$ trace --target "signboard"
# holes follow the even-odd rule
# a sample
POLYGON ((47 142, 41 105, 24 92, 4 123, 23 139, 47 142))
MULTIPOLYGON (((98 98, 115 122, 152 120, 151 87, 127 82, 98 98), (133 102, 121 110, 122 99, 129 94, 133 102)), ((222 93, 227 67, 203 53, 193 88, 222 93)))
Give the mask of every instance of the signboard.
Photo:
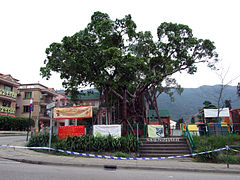
POLYGON ((189 124, 188 126, 188 130, 191 131, 198 131, 197 125, 193 124, 189 124))
POLYGON ((58 129, 58 137, 62 139, 66 138, 68 136, 72 137, 75 136, 80 136, 85 134, 85 126, 83 125, 79 126, 60 126, 58 129))
POLYGON ((147 138, 146 140, 149 142, 179 142, 180 140, 180 138, 147 138))
MULTIPOLYGON (((204 116, 205 118, 209 118, 218 117, 218 109, 204 109, 204 116)), ((219 109, 219 117, 228 117, 230 116, 229 109, 230 108, 221 108, 223 109, 219 109)))
POLYGON ((75 106, 71 107, 58 107, 54 108, 53 115, 54 115, 54 119, 79 119, 88 118, 92 118, 92 106, 75 106))
POLYGON ((57 103, 56 102, 52 102, 52 103, 47 104, 46 109, 50 109, 56 106, 57 103))
POLYGON ((121 137, 121 125, 94 125, 93 128, 93 135, 96 136, 100 136, 109 135, 109 134, 114 137, 116 138, 121 137))
POLYGON ((164 129, 163 125, 148 125, 148 137, 153 137, 151 138, 160 137, 164 137, 164 129))

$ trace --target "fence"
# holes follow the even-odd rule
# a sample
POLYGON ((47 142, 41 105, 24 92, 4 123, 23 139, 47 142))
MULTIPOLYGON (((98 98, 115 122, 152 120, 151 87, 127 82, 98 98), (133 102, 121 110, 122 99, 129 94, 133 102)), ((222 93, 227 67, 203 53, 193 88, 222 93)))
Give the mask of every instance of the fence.
MULTIPOLYGON (((185 132, 183 129, 183 136, 186 137, 187 141, 189 144, 193 152, 194 147, 194 143, 192 135, 189 130, 187 125, 186 127, 185 125, 185 132)), ((182 128, 184 128, 183 126, 182 128)))
MULTIPOLYGON (((238 134, 240 135, 240 123, 233 123, 232 125, 226 124, 226 126, 222 126, 211 123, 211 124, 198 126, 198 131, 188 131, 193 135, 208 136, 221 135, 238 134)), ((128 135, 134 135, 138 134, 138 137, 141 138, 147 138, 148 136, 147 128, 147 124, 133 124, 131 128, 129 125, 125 125, 125 128, 122 124, 122 134, 123 136, 128 135)), ((184 131, 180 128, 179 130, 177 127, 173 126, 169 127, 168 128, 168 135, 166 136, 185 136, 184 131)), ((85 134, 88 135, 92 135, 93 129, 94 128, 90 125, 85 125, 85 134)), ((57 135, 58 133, 58 129, 57 127, 53 127, 53 133, 57 135)), ((46 129, 46 132, 48 132, 48 129, 46 129)))
MULTIPOLYGON (((196 131, 191 131, 189 132, 193 135, 207 136, 222 135, 227 136, 225 135, 234 134, 239 134, 240 136, 240 123, 233 123, 232 125, 224 123, 225 124, 217 123, 210 123, 206 125, 204 124, 198 125, 198 130, 196 131)), ((188 124, 186 125, 190 125, 192 124, 188 124)))

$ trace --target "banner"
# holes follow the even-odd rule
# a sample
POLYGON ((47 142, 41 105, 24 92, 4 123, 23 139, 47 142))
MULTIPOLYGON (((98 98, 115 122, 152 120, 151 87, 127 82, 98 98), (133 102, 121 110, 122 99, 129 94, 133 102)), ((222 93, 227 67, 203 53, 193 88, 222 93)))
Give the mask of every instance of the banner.
POLYGON ((79 126, 62 126, 58 127, 58 137, 62 139, 66 138, 68 136, 72 137, 75 136, 80 136, 85 134, 85 126, 83 125, 79 126))
MULTIPOLYGON (((204 114, 205 118, 209 118, 218 117, 218 109, 204 109, 204 114)), ((228 117, 230 116, 229 109, 230 108, 221 108, 223 109, 219 109, 219 117, 228 117)))
POLYGON ((191 131, 198 131, 198 129, 197 125, 193 124, 189 124, 188 126, 188 130, 191 131))
POLYGON ((96 136, 100 136, 109 135, 109 134, 114 137, 116 138, 121 137, 121 125, 94 125, 93 128, 93 135, 96 136))
POLYGON ((72 107, 58 107, 54 108, 53 115, 54 119, 79 119, 88 118, 92 118, 92 106, 74 106, 72 107))
POLYGON ((148 125, 148 137, 153 137, 151 138, 158 137, 164 137, 164 129, 163 125, 148 125))

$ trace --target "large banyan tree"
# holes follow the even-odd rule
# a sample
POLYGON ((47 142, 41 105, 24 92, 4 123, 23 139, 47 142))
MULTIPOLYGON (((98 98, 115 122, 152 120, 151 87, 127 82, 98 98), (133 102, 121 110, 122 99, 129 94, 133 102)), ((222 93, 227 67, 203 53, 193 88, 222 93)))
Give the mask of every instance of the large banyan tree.
POLYGON ((52 71, 59 73, 65 88, 72 93, 73 100, 80 86, 93 86, 98 89, 101 95, 101 103, 99 109, 99 114, 103 105, 107 110, 107 124, 111 123, 112 106, 117 111, 119 122, 123 124, 141 123, 145 123, 145 119, 146 109, 153 109, 157 112, 159 123, 164 124, 159 117, 158 113, 157 98, 162 92, 172 95, 172 88, 176 89, 181 93, 181 87, 177 83, 175 79, 171 77, 175 72, 186 71, 191 74, 197 72, 197 63, 206 63, 210 68, 214 68, 214 64, 217 60, 214 43, 207 39, 199 39, 193 36, 192 31, 187 25, 163 22, 157 29, 157 40, 154 39, 150 31, 137 32, 135 24, 130 14, 121 19, 111 20, 108 14, 100 12, 96 12, 91 16, 91 21, 85 29, 81 30, 73 35, 64 37, 60 43, 52 43, 46 50, 46 55, 45 66, 40 69, 42 77, 50 78, 52 71))

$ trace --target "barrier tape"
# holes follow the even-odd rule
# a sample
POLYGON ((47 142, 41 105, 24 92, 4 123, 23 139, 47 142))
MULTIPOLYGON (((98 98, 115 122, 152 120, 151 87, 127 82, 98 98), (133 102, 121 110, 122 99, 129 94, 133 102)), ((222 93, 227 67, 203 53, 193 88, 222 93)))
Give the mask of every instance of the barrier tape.
POLYGON ((239 150, 236 150, 231 148, 229 149, 235 152, 240 152, 239 150))
MULTIPOLYGON (((119 157, 111 156, 99 155, 93 154, 81 153, 70 151, 63 150, 59 149, 57 149, 46 147, 25 147, 21 146, 5 145, 0 145, 0 147, 16 148, 19 149, 27 149, 44 150, 51 150, 53 151, 65 153, 75 155, 90 157, 102 158, 109 159, 129 160, 154 160, 169 159, 180 158, 194 156, 216 152, 220 151, 227 150, 227 148, 221 148, 209 151, 197 153, 182 155, 175 156, 163 157, 159 157, 141 158, 129 158, 119 157)), ((231 150, 238 152, 240 152, 236 150, 230 149, 231 150)))
POLYGON ((194 156, 204 154, 221 151, 226 150, 226 148, 215 149, 215 150, 203 152, 190 154, 175 156, 164 157, 160 157, 142 158, 127 158, 121 157, 109 156, 99 155, 93 154, 81 153, 70 151, 63 150, 59 149, 57 149, 46 147, 24 147, 20 146, 4 145, 0 145, 0 147, 8 147, 12 148, 27 149, 35 149, 52 150, 57 152, 61 152, 74 155, 77 155, 89 157, 103 158, 108 159, 113 159, 130 160, 152 160, 169 159, 178 158, 194 156))

